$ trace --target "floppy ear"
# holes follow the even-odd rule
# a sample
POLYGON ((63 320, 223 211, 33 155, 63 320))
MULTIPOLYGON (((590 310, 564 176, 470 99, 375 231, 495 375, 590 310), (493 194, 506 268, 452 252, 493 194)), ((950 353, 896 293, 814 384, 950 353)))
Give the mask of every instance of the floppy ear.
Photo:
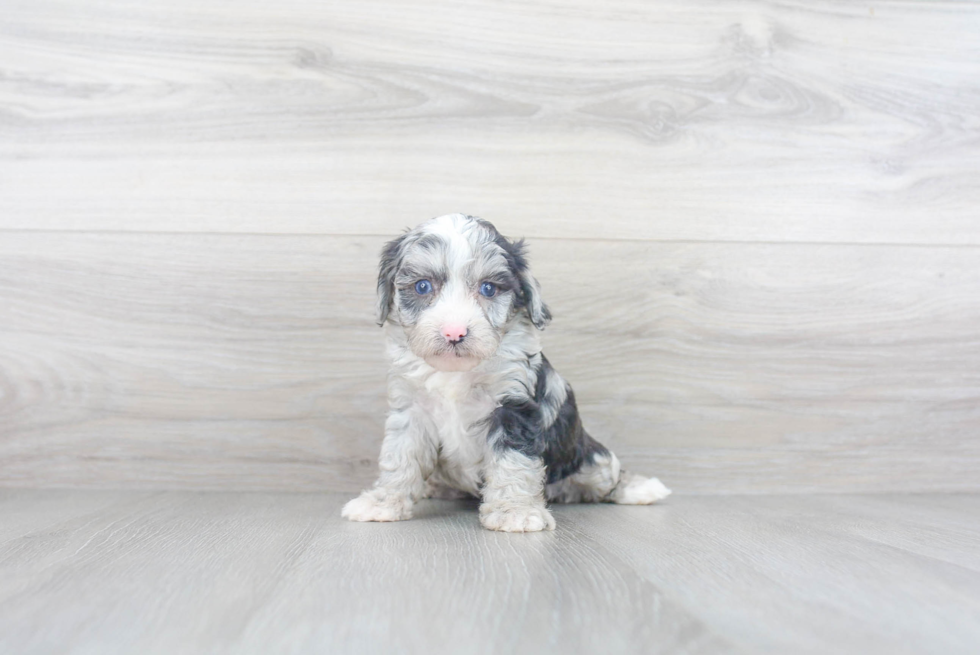
POLYGON ((532 275, 525 256, 526 247, 523 238, 512 242, 498 234, 495 240, 506 251, 508 261, 519 282, 518 297, 518 306, 523 307, 531 321, 539 329, 543 329, 551 320, 551 314, 541 297, 540 285, 532 275))
POLYGON ((521 291, 524 298, 525 309, 533 324, 539 329, 543 330, 546 325, 550 322, 552 317, 548 308, 544 303, 541 298, 540 286, 527 267, 525 266, 519 277, 521 285, 521 291))
POLYGON ((399 237, 385 244, 381 254, 377 286, 378 294, 378 325, 383 326, 389 316, 395 293, 394 280, 401 261, 403 246, 409 233, 407 232, 399 237))

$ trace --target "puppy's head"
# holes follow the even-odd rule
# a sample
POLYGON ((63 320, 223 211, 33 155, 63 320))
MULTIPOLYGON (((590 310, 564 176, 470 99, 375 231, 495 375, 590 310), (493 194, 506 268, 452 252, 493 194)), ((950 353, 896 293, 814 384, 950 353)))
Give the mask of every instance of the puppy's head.
POLYGON ((378 280, 379 302, 379 325, 388 321, 404 328, 411 351, 437 369, 444 371, 467 371, 494 355, 503 337, 516 321, 528 321, 541 330, 552 317, 540 297, 540 290, 527 265, 522 241, 511 242, 499 234, 489 222, 458 213, 432 219, 387 244, 382 253, 378 280))

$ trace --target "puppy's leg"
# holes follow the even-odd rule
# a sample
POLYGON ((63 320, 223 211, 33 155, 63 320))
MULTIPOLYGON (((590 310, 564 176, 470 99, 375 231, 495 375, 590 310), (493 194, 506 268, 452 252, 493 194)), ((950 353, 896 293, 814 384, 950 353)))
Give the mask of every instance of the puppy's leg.
POLYGON ((546 497, 551 501, 561 503, 580 503, 601 502, 607 499, 619 482, 621 473, 619 460, 613 453, 603 448, 589 456, 578 471, 558 482, 548 485, 546 489, 546 497))
POLYGON ((616 487, 604 500, 618 504, 639 505, 648 505, 663 499, 672 493, 658 478, 650 478, 624 471, 621 474, 619 483, 616 487))
POLYGON ((422 496, 425 489, 425 481, 432 472, 437 458, 437 449, 417 419, 408 410, 391 414, 387 419, 379 463, 381 471, 379 478, 372 489, 365 491, 358 497, 348 502, 342 510, 342 516, 353 521, 397 521, 411 518, 413 502, 422 496))
POLYGON ((641 505, 647 505, 664 499, 671 494, 671 490, 656 478, 649 478, 620 469, 618 460, 614 454, 610 452, 609 456, 618 471, 618 481, 614 488, 603 496, 601 500, 618 504, 641 505))
POLYGON ((568 503, 591 502, 613 502, 619 504, 651 504, 670 495, 671 491, 655 478, 647 478, 622 470, 618 459, 611 451, 593 453, 590 461, 584 464, 578 472, 556 483, 547 486, 546 496, 555 502, 568 503))
POLYGON ((555 521, 546 507, 544 495, 545 467, 541 459, 529 457, 515 450, 507 448, 491 448, 485 473, 485 482, 482 494, 482 503, 479 510, 481 524, 487 529, 511 532, 529 532, 555 529, 555 521))

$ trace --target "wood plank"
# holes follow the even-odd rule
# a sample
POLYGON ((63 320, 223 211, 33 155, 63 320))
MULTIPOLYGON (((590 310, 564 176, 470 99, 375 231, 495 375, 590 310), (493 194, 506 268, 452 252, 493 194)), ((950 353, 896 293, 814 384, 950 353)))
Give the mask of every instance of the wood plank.
POLYGON ((944 551, 962 556, 963 524, 974 521, 969 536, 975 548, 979 536, 975 519, 980 511, 977 496, 802 496, 774 496, 691 498, 674 498, 658 512, 642 511, 647 508, 615 506, 611 512, 591 511, 585 506, 567 506, 564 517, 572 529, 593 540, 600 540, 641 575, 705 621, 710 628, 749 652, 794 653, 970 653, 980 641, 980 572, 933 556, 944 551), (922 508, 896 525, 890 515, 899 515, 907 498, 922 508), (884 530, 902 547, 866 535, 884 530), (914 549, 929 549, 930 554, 917 554, 914 549), (938 517, 929 514, 932 507, 938 508, 938 517), (949 525, 942 518, 956 516, 949 525), (950 497, 955 508, 945 506, 950 497))
MULTIPOLYGON (((0 546, 0 647, 4 652, 287 653, 637 653, 950 653, 972 653, 980 638, 980 571, 948 562, 943 553, 961 557, 962 538, 978 539, 979 495, 676 497, 654 507, 556 506, 557 531, 516 536, 481 530, 474 502, 424 501, 412 521, 390 524, 350 524, 339 517, 344 495, 168 492, 149 495, 115 492, 118 500, 93 514, 49 524, 41 514, 34 530, 0 546), (865 537, 881 529, 889 532, 894 544, 865 537), (904 545, 930 549, 932 554, 915 553, 904 545)), ((19 513, 60 500, 71 504, 93 492, 45 491, 0 493, 0 502, 19 513)))
POLYGON ((980 138, 980 5, 967 2, 883 2, 870 6, 830 2, 711 2, 707 0, 487 3, 386 0, 351 3, 176 0, 164 7, 123 0, 95 4, 64 0, 42 0, 6 6, 0 32, 0 112, 0 228, 20 229, 389 234, 428 216, 457 211, 484 215, 514 235, 625 239, 980 244, 980 138))
MULTIPOLYGON (((575 388, 586 426, 634 469, 656 474, 676 490, 692 493, 977 490, 980 446, 972 437, 980 425, 979 272, 977 249, 766 244, 672 244, 538 240, 531 243, 532 262, 557 319, 544 334, 546 353, 575 388)), ((5 235, 0 245, 0 482, 7 486, 92 486, 355 490, 374 477, 385 409, 382 335, 373 322, 375 260, 382 239, 341 237, 27 233, 5 235)))

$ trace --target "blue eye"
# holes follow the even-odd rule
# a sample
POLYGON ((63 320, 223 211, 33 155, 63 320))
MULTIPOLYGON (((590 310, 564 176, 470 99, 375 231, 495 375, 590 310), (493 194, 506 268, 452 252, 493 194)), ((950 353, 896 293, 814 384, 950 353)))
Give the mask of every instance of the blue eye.
POLYGON ((432 291, 432 286, 430 281, 426 280, 420 280, 415 284, 415 288, 416 292, 420 295, 426 295, 432 291))
POLYGON ((496 285, 490 282, 483 282, 480 287, 480 294, 484 296, 489 298, 494 296, 497 290, 496 285))

